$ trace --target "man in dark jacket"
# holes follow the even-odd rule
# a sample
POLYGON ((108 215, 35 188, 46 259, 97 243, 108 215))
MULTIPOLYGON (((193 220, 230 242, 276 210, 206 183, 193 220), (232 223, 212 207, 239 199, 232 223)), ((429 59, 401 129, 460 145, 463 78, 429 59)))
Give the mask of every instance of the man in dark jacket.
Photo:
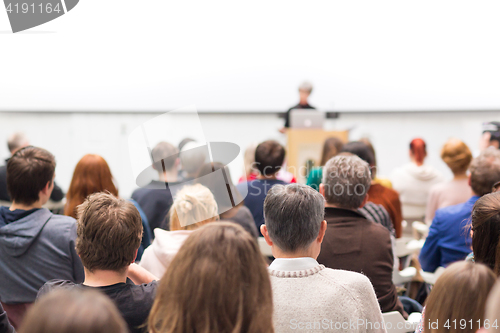
POLYGON ((7 166, 8 175, 7 186, 13 201, 11 207, 0 207, 0 299, 14 327, 18 326, 28 305, 35 301, 39 288, 48 280, 57 278, 66 279, 77 282, 82 282, 84 277, 83 266, 75 250, 76 228, 76 222, 73 218, 54 214, 41 206, 49 200, 52 191, 55 168, 54 156, 44 149, 33 147, 25 147, 17 151, 10 159, 7 166))
POLYGON ((382 312, 399 311, 403 316, 407 316, 402 304, 398 298, 396 288, 392 281, 392 276, 394 259, 391 244, 390 232, 383 226, 369 220, 356 210, 367 203, 367 193, 371 183, 371 178, 369 165, 358 157, 353 155, 334 157, 326 163, 323 173, 323 182, 320 186, 320 192, 326 199, 325 218, 328 224, 318 262, 329 268, 347 270, 364 274, 369 278, 375 290, 382 312))

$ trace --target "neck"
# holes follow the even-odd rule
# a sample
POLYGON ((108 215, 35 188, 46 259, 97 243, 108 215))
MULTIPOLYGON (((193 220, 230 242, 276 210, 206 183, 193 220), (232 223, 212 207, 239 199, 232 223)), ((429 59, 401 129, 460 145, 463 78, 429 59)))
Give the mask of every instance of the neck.
POLYGON ((315 251, 312 245, 309 248, 290 253, 291 252, 285 252, 275 246, 273 246, 272 251, 274 257, 277 258, 289 259, 292 258, 302 258, 309 257, 315 259, 317 259, 319 252, 315 255, 315 251))
POLYGON ((30 205, 21 204, 23 203, 18 203, 14 201, 11 205, 9 209, 11 211, 18 210, 16 209, 23 210, 29 210, 37 208, 42 208, 42 203, 40 200, 30 205))
POLYGON ((108 270, 96 270, 92 272, 85 268, 84 267, 85 275, 85 279, 83 283, 84 285, 94 287, 107 286, 119 283, 125 283, 127 279, 128 266, 124 271, 120 272, 108 270))
POLYGON ((178 175, 176 170, 170 170, 172 171, 168 171, 159 174, 160 181, 172 182, 176 182, 177 181, 177 177, 178 175))
POLYGON ((277 173, 270 175, 265 175, 267 176, 259 174, 257 177, 257 179, 262 180, 276 180, 277 178, 277 173))
POLYGON ((467 179, 468 177, 466 173, 464 172, 465 173, 460 173, 454 174, 454 176, 453 180, 458 180, 467 179))
POLYGON ((308 103, 307 99, 304 100, 302 99, 299 100, 299 105, 307 105, 308 103))

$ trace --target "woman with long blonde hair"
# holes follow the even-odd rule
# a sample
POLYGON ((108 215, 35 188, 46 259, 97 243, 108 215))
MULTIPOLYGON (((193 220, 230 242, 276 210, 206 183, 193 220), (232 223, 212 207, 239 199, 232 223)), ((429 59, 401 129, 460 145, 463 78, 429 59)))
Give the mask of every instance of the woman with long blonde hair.
POLYGON ((272 315, 273 311, 271 283, 264 259, 255 240, 241 226, 228 222, 218 222, 208 224, 193 232, 181 248, 161 280, 148 322, 148 328, 150 333, 182 333, 187 332, 198 333, 273 333, 272 315))

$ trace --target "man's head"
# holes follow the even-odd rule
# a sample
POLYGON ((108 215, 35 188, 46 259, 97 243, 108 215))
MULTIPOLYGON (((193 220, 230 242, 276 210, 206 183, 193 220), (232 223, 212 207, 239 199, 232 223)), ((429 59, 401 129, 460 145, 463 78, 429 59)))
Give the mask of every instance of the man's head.
POLYGON ((180 153, 180 157, 182 169, 187 172, 189 177, 196 177, 199 171, 204 164, 210 162, 208 148, 208 146, 204 144, 192 141, 185 144, 182 149, 180 153))
POLYGON ((263 142, 258 145, 255 151, 255 164, 257 168, 262 176, 271 176, 277 173, 281 168, 283 164, 285 156, 285 149, 281 144, 276 141, 272 140, 268 140, 263 142))
POLYGON ((470 185, 473 191, 476 195, 481 196, 491 192, 494 184, 500 180, 500 150, 490 147, 482 152, 479 156, 473 159, 470 165, 470 185))
POLYGON ((289 185, 275 185, 268 192, 264 204, 264 209, 265 225, 261 226, 262 233, 268 242, 276 246, 281 253, 293 254, 302 253, 300 254, 308 253, 315 258, 319 255, 320 246, 326 229, 326 223, 324 220, 324 198, 315 190, 308 186, 300 184, 291 184, 289 185))
POLYGON ((101 192, 90 195, 77 209, 77 232, 76 249, 84 266, 88 271, 103 270, 122 272, 135 260, 141 241, 143 232, 141 216, 133 204, 126 200, 118 198, 109 193, 101 192))
POLYGON ((19 132, 11 134, 8 138, 7 145, 11 155, 21 148, 25 147, 29 145, 29 141, 25 134, 20 132, 19 132))
POLYGON ((304 82, 300 84, 299 89, 300 104, 302 104, 304 105, 308 103, 307 101, 310 94, 311 94, 313 87, 311 83, 307 81, 304 81, 304 82))
POLYGON ((367 198, 367 193, 370 187, 371 181, 371 175, 368 163, 364 161, 357 156, 351 155, 339 155, 329 160, 324 167, 322 184, 320 186, 320 191, 326 199, 327 204, 340 208, 349 209, 357 209, 364 205, 367 198))
POLYGON ((485 136, 486 137, 488 142, 485 148, 489 146, 492 146, 496 148, 500 148, 500 122, 494 121, 490 122, 487 122, 483 123, 483 136, 485 136))
POLYGON ((176 168, 178 159, 178 149, 169 143, 165 142, 159 142, 153 149, 151 153, 153 160, 153 167, 157 172, 161 174, 171 171, 176 168))
POLYGON ((18 204, 31 205, 39 201, 42 204, 46 203, 50 197, 53 187, 53 181, 56 163, 53 155, 49 152, 41 148, 28 146, 17 150, 7 163, 7 189, 12 201, 18 204))

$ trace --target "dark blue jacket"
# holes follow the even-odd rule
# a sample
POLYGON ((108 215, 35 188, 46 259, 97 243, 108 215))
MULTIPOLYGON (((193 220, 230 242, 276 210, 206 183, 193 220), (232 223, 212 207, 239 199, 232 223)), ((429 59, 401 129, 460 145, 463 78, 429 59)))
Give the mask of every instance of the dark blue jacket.
POLYGON ((440 266, 444 267, 456 261, 464 260, 471 251, 470 220, 472 209, 474 204, 479 198, 479 196, 473 196, 465 203, 447 207, 437 210, 429 230, 429 233, 420 254, 419 259, 421 266, 424 271, 433 272, 440 266))

